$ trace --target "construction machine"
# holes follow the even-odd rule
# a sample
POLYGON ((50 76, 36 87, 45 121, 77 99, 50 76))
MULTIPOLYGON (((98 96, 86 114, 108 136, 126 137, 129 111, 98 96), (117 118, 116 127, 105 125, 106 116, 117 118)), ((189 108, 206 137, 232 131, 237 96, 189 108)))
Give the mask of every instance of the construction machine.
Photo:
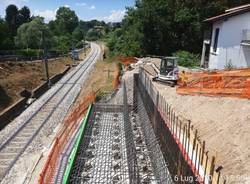
POLYGON ((157 71, 157 76, 153 78, 153 81, 157 81, 168 84, 169 85, 172 87, 173 87, 176 85, 179 78, 178 71, 179 73, 178 66, 178 57, 158 57, 156 58, 161 58, 160 70, 158 69, 157 68, 154 64, 152 64, 154 69, 157 71))

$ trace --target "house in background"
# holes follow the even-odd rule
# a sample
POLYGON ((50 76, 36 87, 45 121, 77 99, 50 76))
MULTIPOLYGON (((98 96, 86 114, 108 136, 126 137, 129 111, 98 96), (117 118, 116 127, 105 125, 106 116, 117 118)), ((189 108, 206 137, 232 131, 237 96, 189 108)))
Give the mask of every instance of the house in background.
POLYGON ((237 68, 241 68, 250 67, 250 4, 226 10, 225 13, 205 20, 204 22, 208 23, 212 26, 211 33, 206 33, 204 37, 205 37, 203 44, 202 57, 201 62, 201 66, 206 68, 213 69, 220 69, 232 67, 237 68))

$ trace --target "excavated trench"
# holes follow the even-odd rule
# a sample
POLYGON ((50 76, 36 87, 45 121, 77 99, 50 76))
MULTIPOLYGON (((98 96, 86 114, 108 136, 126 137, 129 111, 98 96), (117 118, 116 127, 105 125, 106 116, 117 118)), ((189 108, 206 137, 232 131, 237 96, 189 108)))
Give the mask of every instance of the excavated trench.
MULTIPOLYGON (((78 150, 69 174, 64 180, 68 183, 141 183, 145 184, 154 183, 165 183, 169 184, 176 183, 174 177, 179 174, 175 159, 177 152, 174 142, 169 133, 163 126, 164 121, 161 119, 160 114, 157 110, 152 99, 147 95, 147 91, 143 87, 140 82, 137 74, 133 78, 127 79, 124 83, 120 93, 122 100, 120 100, 121 104, 112 104, 108 103, 102 104, 98 103, 93 106, 89 116, 81 142, 78 147, 78 150)), ((186 174, 192 175, 191 169, 186 168, 186 174)))

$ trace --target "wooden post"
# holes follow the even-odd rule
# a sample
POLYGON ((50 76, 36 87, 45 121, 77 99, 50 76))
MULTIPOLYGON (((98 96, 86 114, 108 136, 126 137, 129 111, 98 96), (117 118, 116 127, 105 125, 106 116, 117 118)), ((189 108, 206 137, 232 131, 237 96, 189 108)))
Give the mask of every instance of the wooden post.
POLYGON ((197 162, 198 154, 198 143, 196 143, 196 148, 195 161, 195 171, 196 169, 197 162))
POLYGON ((184 148, 188 159, 188 154, 186 150, 188 149, 186 149, 187 147, 187 128, 185 124, 184 127, 184 148))
POLYGON ((223 184, 226 184, 226 179, 224 179, 223 184))
POLYGON ((205 141, 203 141, 202 146, 201 160, 201 165, 203 165, 203 161, 205 152, 205 141))
POLYGON ((182 124, 181 120, 179 120, 179 140, 181 143, 181 132, 182 124))
POLYGON ((174 113, 173 115, 173 109, 171 107, 171 130, 173 134, 173 117, 174 113))
POLYGON ((219 184, 220 181, 221 171, 218 172, 217 182, 215 183, 219 184))
POLYGON ((174 136, 175 133, 175 117, 176 119, 175 114, 173 111, 173 125, 172 130, 174 136))
POLYGON ((188 120, 188 146, 187 151, 189 154, 190 142, 190 130, 191 126, 190 128, 191 124, 191 122, 192 121, 188 120))
POLYGON ((166 118, 167 122, 169 118, 169 104, 167 102, 167 110, 166 108, 167 114, 167 120, 166 118))
POLYGON ((201 160, 201 156, 202 148, 200 147, 199 151, 198 164, 198 175, 200 170, 200 165, 202 165, 201 160))
POLYGON ((205 184, 206 174, 207 170, 208 156, 208 152, 206 152, 205 155, 206 159, 205 160, 205 164, 204 175, 203 180, 205 184))
POLYGON ((170 124, 170 130, 172 134, 172 110, 170 105, 169 113, 170 117, 169 116, 170 120, 169 118, 170 124))
POLYGON ((209 174, 209 178, 210 176, 211 178, 209 182, 209 184, 212 184, 214 172, 215 166, 215 157, 213 156, 211 161, 211 165, 209 174))
MULTIPOLYGON (((184 148, 184 144, 186 143, 184 141, 185 141, 184 136, 185 135, 185 130, 183 126, 183 131, 182 131, 182 147, 183 147, 183 151, 185 148, 184 148)), ((182 128, 182 124, 181 124, 181 128, 182 128)), ((181 122, 182 123, 182 122, 181 122)))
POLYGON ((176 131, 175 135, 178 140, 178 116, 176 116, 176 126, 175 129, 176 127, 175 133, 176 131))
POLYGON ((193 162, 193 154, 195 149, 197 136, 197 130, 195 130, 195 136, 193 141, 193 145, 192 152, 191 159, 193 162))
POLYGON ((164 119, 166 123, 167 121, 167 111, 166 113, 167 107, 166 109, 167 105, 166 101, 164 101, 164 119))

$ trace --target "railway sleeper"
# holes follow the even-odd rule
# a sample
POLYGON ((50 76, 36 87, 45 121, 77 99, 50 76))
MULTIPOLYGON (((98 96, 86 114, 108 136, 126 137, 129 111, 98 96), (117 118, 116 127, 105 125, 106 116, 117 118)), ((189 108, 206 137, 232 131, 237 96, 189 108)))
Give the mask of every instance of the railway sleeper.
POLYGON ((2 150, 1 152, 4 153, 19 153, 22 148, 23 147, 17 147, 10 145, 9 146, 2 150))
POLYGON ((5 166, 7 167, 11 162, 13 160, 9 159, 2 159, 1 157, 0 161, 0 165, 5 166))
POLYGON ((0 158, 3 159, 7 159, 12 158, 17 155, 15 154, 17 153, 0 153, 0 158))

